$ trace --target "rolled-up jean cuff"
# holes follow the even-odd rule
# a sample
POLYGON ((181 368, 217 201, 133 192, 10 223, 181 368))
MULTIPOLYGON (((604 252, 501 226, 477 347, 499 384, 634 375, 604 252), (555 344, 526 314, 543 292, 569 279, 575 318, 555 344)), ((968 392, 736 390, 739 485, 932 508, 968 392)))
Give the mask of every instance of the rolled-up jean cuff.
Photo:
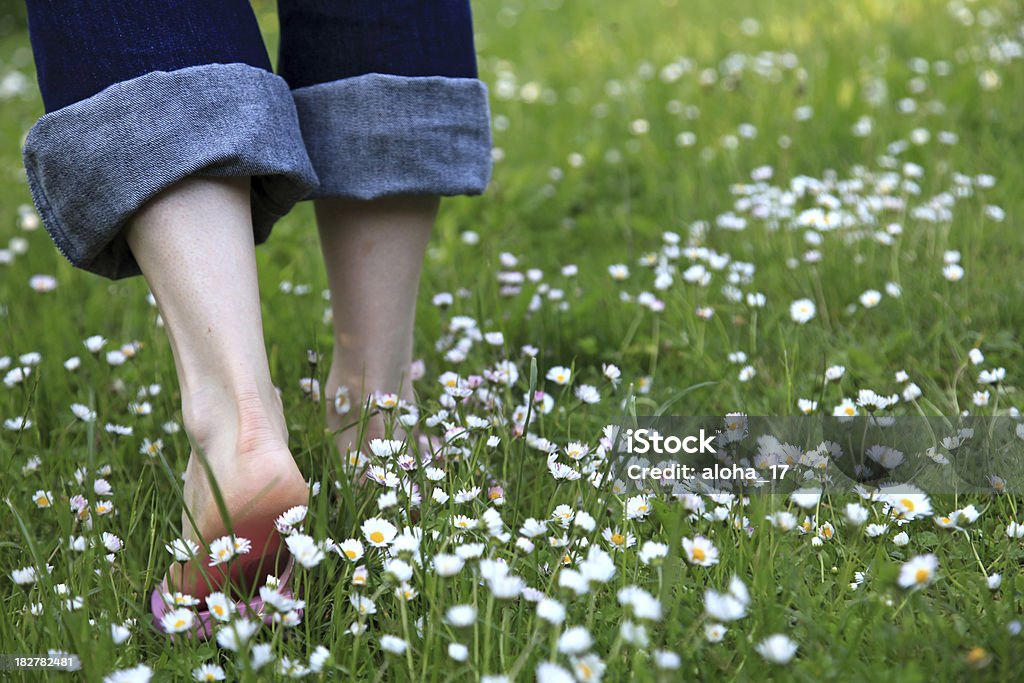
POLYGON ((305 144, 320 183, 312 198, 340 197, 366 199, 403 194, 446 196, 483 193, 491 174, 491 150, 490 121, 486 85, 478 79, 434 76, 410 77, 373 73, 295 89, 293 93, 305 144))
POLYGON ((132 214, 161 191, 189 176, 252 176, 251 201, 255 243, 266 240, 274 222, 314 188, 318 182, 302 142, 293 99, 285 81, 270 72, 244 64, 210 64, 169 71, 155 71, 110 86, 91 97, 46 114, 30 130, 24 149, 24 162, 32 195, 46 228, 61 252, 76 266, 116 280, 141 272, 121 231, 132 214))

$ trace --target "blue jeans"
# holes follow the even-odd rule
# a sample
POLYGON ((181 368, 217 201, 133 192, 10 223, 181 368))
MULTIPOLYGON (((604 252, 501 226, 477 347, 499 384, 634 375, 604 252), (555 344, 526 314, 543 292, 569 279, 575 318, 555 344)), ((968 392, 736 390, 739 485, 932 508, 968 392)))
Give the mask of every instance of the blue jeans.
POLYGON ((279 75, 274 75, 253 11, 246 0, 27 0, 30 35, 46 114, 31 128, 23 154, 33 199, 55 244, 74 265, 115 279, 140 273, 121 232, 135 211, 155 195, 187 176, 251 176, 254 240, 264 242, 274 222, 303 198, 338 197, 369 199, 398 194, 458 195, 482 193, 490 177, 490 130, 486 87, 477 77, 469 0, 279 0, 279 75))

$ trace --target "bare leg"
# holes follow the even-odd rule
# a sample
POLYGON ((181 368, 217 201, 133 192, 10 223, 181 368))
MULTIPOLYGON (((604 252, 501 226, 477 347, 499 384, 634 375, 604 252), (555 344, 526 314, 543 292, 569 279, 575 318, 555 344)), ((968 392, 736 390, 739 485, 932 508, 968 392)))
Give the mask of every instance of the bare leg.
MULTIPOLYGON (((335 342, 333 358, 325 389, 328 428, 334 430, 353 422, 367 394, 379 391, 397 393, 403 400, 412 400, 413 396, 409 373, 411 363, 416 300, 423 257, 439 204, 437 197, 402 196, 368 201, 341 199, 318 200, 315 205, 320 238, 331 293, 335 342), (348 387, 354 411, 342 417, 335 413, 333 399, 339 386, 348 387)), ((337 444, 341 455, 358 446, 356 430, 350 429, 338 435, 337 444)), ((369 437, 382 435, 383 424, 378 416, 370 421, 369 437)))
MULTIPOLYGON (((199 526, 197 530, 182 515, 183 535, 198 542, 227 534, 228 527, 219 510, 199 454, 204 454, 227 507, 235 536, 249 538, 254 545, 245 559, 251 562, 276 549, 279 542, 272 524, 275 516, 291 506, 307 502, 307 486, 287 447, 287 431, 281 404, 271 381, 263 336, 251 219, 248 178, 187 179, 160 194, 137 213, 125 235, 158 303, 171 344, 180 385, 185 426, 193 451, 186 469, 184 488, 185 503, 199 526)), ((181 589, 199 596, 209 592, 196 575, 170 577, 181 589)))

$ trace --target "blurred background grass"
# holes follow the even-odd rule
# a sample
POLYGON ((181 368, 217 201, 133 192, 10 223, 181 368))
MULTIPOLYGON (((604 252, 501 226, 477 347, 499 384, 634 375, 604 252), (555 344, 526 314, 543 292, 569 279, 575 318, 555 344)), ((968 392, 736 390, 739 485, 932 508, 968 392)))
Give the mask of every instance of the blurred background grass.
MULTIPOLYGON (((921 298, 888 313, 849 319, 832 310, 829 332, 802 331, 800 359, 793 358, 795 340, 766 315, 757 352, 766 372, 756 392, 736 385, 713 400, 716 409, 737 403, 764 411, 790 409, 792 394, 819 372, 824 361, 850 363, 859 380, 880 382, 911 357, 949 405, 955 392, 948 382, 965 349, 981 340, 1005 347, 1007 363, 1022 358, 1015 333, 1023 327, 1020 230, 1022 167, 1014 150, 1024 149, 1024 118, 1018 115, 1024 89, 1019 61, 1000 71, 1000 88, 981 90, 978 75, 992 64, 985 46, 1020 20, 1021 6, 1014 2, 965 2, 974 19, 969 26, 955 19, 951 4, 926 0, 841 2, 708 0, 574 3, 557 0, 484 0, 474 3, 481 76, 491 88, 497 161, 491 187, 483 198, 452 198, 445 203, 430 253, 423 294, 469 286, 474 294, 465 311, 501 317, 512 344, 542 341, 547 359, 614 360, 641 371, 658 363, 665 391, 726 374, 725 346, 746 343, 749 328, 715 322, 714 352, 695 354, 692 300, 670 301, 656 336, 623 344, 634 318, 609 309, 618 292, 608 286, 606 266, 615 262, 634 264, 665 229, 686 233, 693 220, 712 221, 734 204, 729 185, 749 180, 751 169, 769 164, 781 183, 796 175, 820 176, 832 169, 844 178, 856 166, 873 167, 888 145, 922 126, 932 132, 932 145, 909 148, 899 159, 923 165, 922 198, 948 187, 951 172, 992 173, 999 181, 984 199, 1005 209, 1006 221, 994 223, 981 218, 981 201, 972 198, 950 226, 919 230, 905 240, 901 285, 921 298), (527 297, 499 300, 494 276, 502 250, 522 255, 524 264, 551 272, 564 263, 577 263, 582 271, 572 285, 583 295, 570 311, 526 314, 527 297), (935 299, 942 249, 962 249, 970 277, 948 299, 935 299), (926 75, 924 92, 910 92, 914 58, 950 64, 949 76, 926 75), (749 68, 758 54, 790 65, 764 77, 749 68), (693 69, 670 83, 661 78, 663 68, 685 62, 693 69), (871 136, 856 137, 852 127, 865 114, 874 118, 871 136), (933 143, 941 130, 956 131, 960 143, 946 148, 933 143), (481 246, 469 248, 458 238, 465 229, 481 234, 481 246), (895 104, 909 96, 919 103, 915 113, 900 113, 895 104), (684 131, 696 136, 692 148, 676 144, 684 131), (866 96, 882 87, 886 96, 874 106, 866 96), (814 115, 800 122, 793 112, 809 106, 814 115), (752 126, 754 138, 737 134, 743 125, 752 126), (646 122, 643 135, 631 129, 637 119, 646 122), (714 72, 715 81, 701 83, 704 71, 714 72), (802 364, 800 377, 784 370, 802 364)), ((8 348, 56 348, 57 341, 31 330, 63 330, 129 336, 150 318, 142 279, 111 283, 74 270, 60 258, 41 230, 29 236, 32 247, 0 281, 8 348), (24 281, 34 272, 57 274, 62 286, 53 296, 65 305, 34 307, 24 281)), ((805 269, 792 271, 780 263, 805 249, 796 235, 752 230, 710 232, 708 245, 759 265, 756 288, 771 293, 779 310, 818 285, 825 300, 850 301, 894 276, 888 253, 875 249, 854 269, 851 251, 826 249, 816 286, 805 269)), ((302 348, 329 344, 327 329, 307 307, 291 306, 277 288, 282 280, 311 284, 315 293, 324 283, 310 207, 303 203, 278 225, 269 244, 259 250, 268 336, 279 358, 302 359, 302 348)), ((25 88, 4 98, 0 115, 0 241, 17 235, 18 207, 30 203, 18 152, 25 133, 42 111, 35 85, 21 2, 5 2, 0 11, 0 77, 25 80, 25 88)), ((277 28, 273 2, 253 3, 272 55, 276 52, 277 28)), ((425 305, 421 312, 420 348, 437 338, 439 318, 425 305)))

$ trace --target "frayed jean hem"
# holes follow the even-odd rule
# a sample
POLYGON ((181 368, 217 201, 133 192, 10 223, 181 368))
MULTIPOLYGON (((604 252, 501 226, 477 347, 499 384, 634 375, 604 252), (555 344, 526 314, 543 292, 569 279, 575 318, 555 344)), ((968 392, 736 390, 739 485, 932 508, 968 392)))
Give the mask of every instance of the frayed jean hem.
POLYGON ((46 228, 58 248, 73 265, 115 280, 141 272, 121 231, 133 214, 158 193, 189 176, 250 176, 252 180, 252 214, 255 243, 266 240, 274 223, 319 184, 301 137, 294 102, 285 80, 269 72, 246 64, 208 64, 171 71, 156 71, 109 86, 91 97, 46 114, 30 129, 23 153, 30 190, 46 228))
POLYGON ((352 198, 366 200, 395 195, 475 195, 484 192, 491 175, 491 143, 489 110, 486 85, 478 79, 435 76, 411 77, 373 73, 295 89, 293 93, 305 146, 320 181, 311 198, 352 198))

